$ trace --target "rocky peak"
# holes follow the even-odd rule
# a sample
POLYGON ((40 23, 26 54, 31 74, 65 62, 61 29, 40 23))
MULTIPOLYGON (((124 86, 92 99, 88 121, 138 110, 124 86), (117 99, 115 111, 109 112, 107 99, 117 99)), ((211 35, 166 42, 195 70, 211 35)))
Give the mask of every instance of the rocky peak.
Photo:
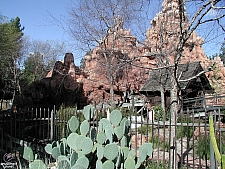
MULTIPOLYGON (((92 53, 85 56, 85 67, 84 71, 87 78, 82 79, 85 93, 91 102, 93 101, 100 102, 109 99, 109 82, 107 78, 104 74, 107 70, 102 67, 99 67, 99 63, 100 55, 103 50, 113 50, 114 53, 119 52, 127 56, 129 60, 134 60, 132 63, 125 66, 120 70, 120 76, 115 81, 114 88, 115 96, 115 100, 119 100, 123 101, 124 93, 133 91, 134 93, 138 94, 139 90, 148 79, 149 69, 143 69, 143 67, 156 67, 157 59, 150 54, 155 53, 159 53, 159 48, 162 48, 167 57, 169 57, 171 62, 173 62, 173 53, 176 49, 174 48, 180 35, 180 21, 178 0, 164 0, 161 11, 155 16, 151 22, 151 28, 148 29, 146 33, 146 40, 145 42, 146 46, 137 46, 136 37, 131 34, 130 30, 124 30, 122 26, 123 26, 119 19, 116 27, 116 31, 109 30, 108 35, 103 39, 104 43, 101 45, 95 48, 92 53)), ((195 33, 194 31, 184 46, 183 55, 179 63, 184 63, 196 61, 201 61, 203 67, 207 67, 213 62, 209 60, 205 54, 202 47, 204 40, 195 33)), ((188 19, 184 8, 184 16, 182 20, 184 27, 188 27, 188 19)))

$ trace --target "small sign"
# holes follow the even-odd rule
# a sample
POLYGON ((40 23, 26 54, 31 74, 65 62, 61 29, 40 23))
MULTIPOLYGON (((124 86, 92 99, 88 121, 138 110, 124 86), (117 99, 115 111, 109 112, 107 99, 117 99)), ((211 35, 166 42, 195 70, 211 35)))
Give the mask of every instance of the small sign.
POLYGON ((19 169, 17 162, 17 160, 15 156, 16 155, 14 155, 11 153, 8 153, 4 154, 3 158, 3 162, 0 164, 3 168, 4 169, 19 169))

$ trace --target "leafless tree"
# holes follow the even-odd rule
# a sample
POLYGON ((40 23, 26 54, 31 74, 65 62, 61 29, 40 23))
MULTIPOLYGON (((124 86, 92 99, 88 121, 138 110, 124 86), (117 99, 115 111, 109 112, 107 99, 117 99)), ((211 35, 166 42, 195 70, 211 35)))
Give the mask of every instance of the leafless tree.
POLYGON ((136 1, 125 0, 121 1, 119 0, 103 1, 95 0, 91 1, 85 0, 81 0, 74 3, 75 4, 70 4, 69 13, 71 17, 67 25, 68 25, 67 29, 74 39, 76 39, 80 45, 80 48, 85 49, 88 51, 92 51, 92 60, 96 61, 95 73, 100 75, 104 75, 108 82, 110 86, 110 101, 113 106, 114 104, 114 93, 115 81, 119 76, 122 70, 126 67, 128 62, 126 62, 127 56, 128 51, 124 52, 124 49, 119 48, 118 45, 124 44, 126 40, 132 38, 127 36, 126 38, 127 34, 123 32, 122 28, 129 27, 132 20, 136 17, 134 13, 143 5, 142 1, 134 0, 136 1), (97 49, 93 50, 93 49, 97 46, 97 49))

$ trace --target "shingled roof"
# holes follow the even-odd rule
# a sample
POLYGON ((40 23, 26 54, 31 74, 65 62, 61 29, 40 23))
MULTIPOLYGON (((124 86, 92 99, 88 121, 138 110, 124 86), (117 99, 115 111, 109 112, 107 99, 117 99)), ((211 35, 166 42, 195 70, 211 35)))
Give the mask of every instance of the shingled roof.
MULTIPOLYGON (((169 91, 172 87, 171 78, 171 74, 173 74, 173 67, 169 67, 169 68, 158 69, 156 70, 152 70, 149 76, 149 78, 148 80, 140 90, 140 92, 151 92, 160 91, 162 86, 166 91, 169 91)), ((200 63, 201 62, 193 62, 191 63, 178 65, 178 76, 180 76, 180 79, 183 80, 188 79, 196 75, 200 72, 204 70, 203 69, 200 63)), ((196 82, 201 81, 201 83, 204 83, 204 90, 212 90, 212 89, 208 80, 204 73, 199 78, 191 79, 193 80, 183 82, 179 82, 179 84, 181 88, 181 90, 185 90, 189 88, 191 83, 195 83, 196 82)))

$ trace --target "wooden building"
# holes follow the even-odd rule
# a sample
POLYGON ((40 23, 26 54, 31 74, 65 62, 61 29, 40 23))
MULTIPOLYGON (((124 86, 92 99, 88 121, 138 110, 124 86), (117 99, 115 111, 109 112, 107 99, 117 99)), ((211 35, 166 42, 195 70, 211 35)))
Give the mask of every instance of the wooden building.
MULTIPOLYGON (((191 98, 206 94, 207 93, 211 93, 214 91, 213 90, 205 74, 206 73, 200 73, 204 71, 200 63, 201 62, 191 62, 193 63, 182 64, 178 65, 178 69, 177 73, 178 77, 178 82, 180 89, 181 97, 184 99, 191 98), (187 79, 191 79, 192 80, 187 80, 187 79), (197 75, 202 74, 199 76, 197 75), (197 78, 192 78, 195 77, 197 78)), ((165 103, 166 108, 170 103, 170 91, 172 87, 171 78, 173 76, 174 72, 174 68, 172 67, 167 67, 169 68, 156 69, 152 70, 149 75, 149 79, 148 80, 140 90, 140 93, 144 94, 148 99, 149 102, 153 105, 157 105, 161 103, 161 94, 164 93, 165 103)))

